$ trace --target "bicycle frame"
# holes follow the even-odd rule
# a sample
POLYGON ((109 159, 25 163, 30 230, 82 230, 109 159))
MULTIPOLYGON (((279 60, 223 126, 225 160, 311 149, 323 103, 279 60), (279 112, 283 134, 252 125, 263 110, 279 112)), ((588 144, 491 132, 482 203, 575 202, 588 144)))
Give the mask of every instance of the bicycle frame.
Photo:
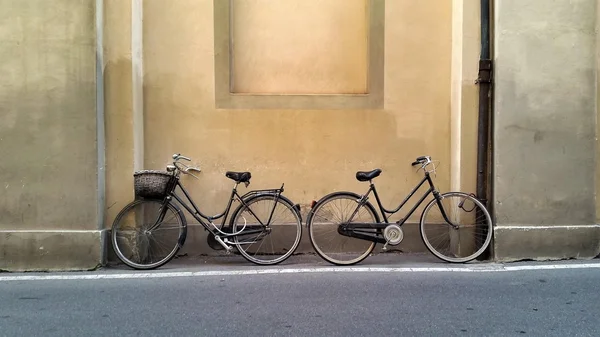
POLYGON ((370 182, 369 190, 359 199, 357 206, 349 219, 353 219, 356 215, 360 207, 366 204, 372 191, 373 193, 384 221, 383 223, 341 223, 338 228, 338 233, 343 235, 380 243, 386 243, 386 241, 381 235, 381 231, 391 224, 388 219, 388 215, 392 215, 401 210, 425 182, 429 182, 429 188, 425 193, 407 214, 404 218, 394 223, 401 227, 431 193, 433 194, 441 211, 443 217, 451 226, 456 227, 448 218, 444 209, 441 203, 440 194, 435 188, 434 184, 430 176, 429 172, 426 171, 423 179, 418 184, 400 204, 395 210, 389 210, 384 207, 378 194, 374 183, 370 182), (378 229, 377 233, 360 231, 366 229, 378 229))
POLYGON ((224 227, 228 215, 231 209, 232 204, 236 199, 243 205, 248 206, 245 201, 249 197, 257 195, 272 195, 277 201, 284 190, 284 184, 278 189, 254 190, 240 196, 237 191, 237 182, 232 190, 229 200, 225 209, 222 213, 213 216, 209 216, 202 213, 185 188, 178 179, 171 191, 165 199, 164 204, 168 203, 175 199, 181 205, 208 231, 212 234, 224 238, 233 237, 239 235, 245 235, 259 233, 263 233, 263 228, 268 227, 272 218, 277 203, 275 202, 273 208, 270 213, 269 218, 265 225, 251 209, 247 208, 260 224, 260 229, 246 229, 238 233, 223 233, 211 227, 210 224, 214 225, 213 220, 223 219, 219 229, 224 227), (179 187, 187 200, 191 205, 191 207, 174 191, 179 187))

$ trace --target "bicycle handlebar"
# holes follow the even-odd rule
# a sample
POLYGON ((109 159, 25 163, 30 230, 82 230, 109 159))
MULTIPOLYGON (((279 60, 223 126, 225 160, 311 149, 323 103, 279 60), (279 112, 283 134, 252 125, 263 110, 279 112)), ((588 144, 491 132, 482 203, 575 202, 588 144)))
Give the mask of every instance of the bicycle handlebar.
POLYGON ((415 159, 417 160, 411 164, 412 166, 421 165, 424 167, 431 163, 431 157, 429 156, 421 156, 415 159))
POLYGON ((175 154, 171 157, 175 160, 173 161, 179 161, 177 160, 181 159, 188 161, 191 161, 191 159, 187 157, 183 156, 180 154, 175 154))
POLYGON ((179 160, 182 160, 191 161, 191 159, 187 157, 180 154, 173 154, 172 158, 173 158, 174 162, 173 160, 174 167, 178 169, 178 171, 185 174, 189 174, 194 175, 188 172, 190 171, 201 172, 200 168, 196 167, 188 167, 188 166, 184 164, 179 164, 184 166, 185 168, 183 169, 177 165, 179 160))

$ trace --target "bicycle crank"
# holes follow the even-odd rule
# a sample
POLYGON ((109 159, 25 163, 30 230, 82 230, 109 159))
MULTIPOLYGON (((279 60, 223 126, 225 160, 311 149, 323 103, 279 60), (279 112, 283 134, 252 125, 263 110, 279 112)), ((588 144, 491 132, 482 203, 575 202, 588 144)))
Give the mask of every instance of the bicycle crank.
POLYGON ((392 224, 387 226, 384 230, 383 234, 386 241, 386 242, 383 248, 384 252, 387 248, 386 246, 389 244, 393 246, 395 246, 399 244, 403 241, 404 236, 402 228, 398 225, 394 224, 392 224))
POLYGON ((207 242, 210 248, 211 248, 218 251, 220 250, 224 250, 225 248, 218 242, 217 241, 214 235, 215 234, 209 233, 207 237, 207 242))
POLYGON ((232 251, 233 247, 232 247, 226 242, 226 238, 224 242, 219 236, 216 236, 211 233, 209 233, 207 239, 207 241, 210 247, 214 250, 226 250, 227 254, 228 254, 232 251))

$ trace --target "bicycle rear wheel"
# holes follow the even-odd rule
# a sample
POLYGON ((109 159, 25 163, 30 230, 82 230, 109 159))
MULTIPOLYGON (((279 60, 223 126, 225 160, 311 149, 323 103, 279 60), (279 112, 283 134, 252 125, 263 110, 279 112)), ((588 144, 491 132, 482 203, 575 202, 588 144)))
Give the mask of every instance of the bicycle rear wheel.
POLYGON ((187 224, 179 209, 171 203, 165 203, 161 200, 136 200, 128 205, 118 214, 112 226, 111 238, 114 252, 123 263, 134 269, 153 269, 164 265, 172 259, 184 243, 187 232, 187 224))
POLYGON ((302 225, 300 216, 290 201, 283 196, 269 195, 261 195, 245 200, 236 210, 232 218, 231 227, 234 233, 242 230, 242 233, 233 237, 233 241, 241 255, 249 261, 261 265, 272 265, 277 264, 285 260, 294 253, 300 242, 302 231, 302 225))
MULTIPOLYGON (((375 247, 376 242, 341 235, 338 231, 339 225, 346 222, 355 223, 379 223, 379 218, 372 205, 368 202, 359 206, 357 201, 360 196, 350 192, 336 192, 321 199, 314 207, 307 221, 311 244, 319 256, 331 263, 337 265, 350 265, 358 263, 368 257, 375 247)), ((360 232, 372 234, 377 233, 377 229, 373 228, 360 232)))
POLYGON ((455 263, 464 263, 472 260, 480 256, 490 244, 492 235, 492 222, 490 214, 482 203, 474 197, 468 194, 460 192, 448 192, 441 195, 440 204, 434 198, 425 208, 421 216, 420 229, 422 240, 430 252, 444 261, 455 263), (457 228, 450 225, 444 218, 442 214, 442 208, 447 217, 457 228))

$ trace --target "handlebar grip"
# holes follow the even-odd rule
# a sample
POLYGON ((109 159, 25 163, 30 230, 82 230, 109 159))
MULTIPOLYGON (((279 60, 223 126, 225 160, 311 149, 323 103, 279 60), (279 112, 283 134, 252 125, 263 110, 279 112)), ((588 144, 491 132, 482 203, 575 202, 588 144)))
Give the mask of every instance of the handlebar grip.
POLYGON ((421 156, 416 158, 416 162, 415 160, 412 164, 412 166, 421 165, 425 163, 429 163, 430 161, 430 157, 428 156, 421 156))
POLYGON ((191 159, 187 157, 183 156, 180 154, 175 154, 171 157, 176 161, 180 159, 187 160, 187 161, 191 161, 191 159))

